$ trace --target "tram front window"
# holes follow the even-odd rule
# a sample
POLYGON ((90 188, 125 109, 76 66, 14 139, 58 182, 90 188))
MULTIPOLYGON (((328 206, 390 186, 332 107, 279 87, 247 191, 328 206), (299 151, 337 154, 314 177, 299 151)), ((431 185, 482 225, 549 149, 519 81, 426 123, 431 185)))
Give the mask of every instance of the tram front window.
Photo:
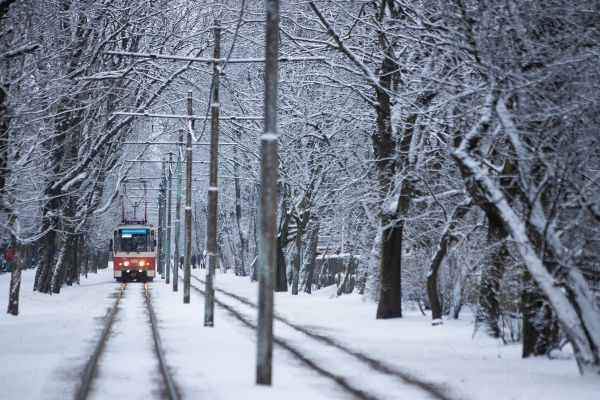
POLYGON ((120 231, 119 250, 126 252, 142 252, 149 251, 148 234, 148 229, 122 229, 120 231))

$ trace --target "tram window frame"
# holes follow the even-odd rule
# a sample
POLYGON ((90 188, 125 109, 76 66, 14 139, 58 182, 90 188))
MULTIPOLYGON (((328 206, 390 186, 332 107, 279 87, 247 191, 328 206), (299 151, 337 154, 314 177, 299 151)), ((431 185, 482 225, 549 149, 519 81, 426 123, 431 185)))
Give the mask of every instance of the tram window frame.
POLYGON ((119 251, 129 253, 139 253, 153 251, 148 249, 151 247, 148 240, 150 228, 130 228, 133 229, 142 229, 147 232, 144 234, 124 233, 121 231, 129 229, 127 228, 123 228, 118 230, 119 244, 119 251), (124 244, 123 239, 135 239, 133 242, 133 248, 131 245, 126 247, 124 244), (139 236, 143 236, 145 239, 142 244, 142 240, 137 240, 139 236), (138 249, 141 244, 145 247, 141 250, 138 249), (127 234, 129 236, 123 236, 127 234))

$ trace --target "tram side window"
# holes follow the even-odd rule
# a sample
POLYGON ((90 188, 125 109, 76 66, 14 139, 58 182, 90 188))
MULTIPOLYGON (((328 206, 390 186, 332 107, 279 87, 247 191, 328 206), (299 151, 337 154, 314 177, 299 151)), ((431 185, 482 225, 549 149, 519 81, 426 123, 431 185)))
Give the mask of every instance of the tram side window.
POLYGON ((148 233, 146 229, 142 229, 130 230, 123 229, 120 233, 119 248, 120 251, 129 252, 141 252, 148 251, 148 233))

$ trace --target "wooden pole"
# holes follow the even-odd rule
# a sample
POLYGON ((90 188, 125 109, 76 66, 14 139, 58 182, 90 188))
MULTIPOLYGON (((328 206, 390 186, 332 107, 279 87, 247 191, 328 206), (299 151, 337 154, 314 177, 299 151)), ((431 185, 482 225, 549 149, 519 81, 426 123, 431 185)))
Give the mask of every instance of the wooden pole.
MULTIPOLYGON (((213 64, 213 74, 211 98, 211 137, 209 183, 208 194, 208 227, 207 231, 208 235, 207 245, 208 269, 206 276, 205 299, 205 313, 204 326, 214 326, 214 276, 218 259, 217 234, 217 217, 218 195, 217 179, 218 171, 218 155, 219 121, 220 108, 219 99, 219 87, 220 63, 216 60, 213 64)), ((216 19, 214 29, 214 36, 215 40, 213 54, 213 58, 217 60, 220 58, 220 38, 221 33, 220 22, 216 19)))
MULTIPOLYGON (((184 295, 183 300, 184 304, 190 304, 191 265, 191 253, 192 231, 192 164, 192 131, 194 127, 194 119, 190 118, 188 121, 189 126, 188 127, 186 153, 186 188, 185 223, 185 236, 184 240, 185 244, 184 277, 184 295)), ((193 111, 192 92, 188 90, 187 105, 188 116, 193 116, 193 111)))
POLYGON ((264 105, 264 132, 261 136, 261 191, 259 213, 258 258, 258 279, 259 283, 257 349, 256 384, 271 385, 272 375, 273 319, 273 298, 274 270, 277 262, 276 235, 278 164, 277 110, 278 62, 279 45, 278 41, 279 29, 279 0, 266 0, 266 55, 264 105))

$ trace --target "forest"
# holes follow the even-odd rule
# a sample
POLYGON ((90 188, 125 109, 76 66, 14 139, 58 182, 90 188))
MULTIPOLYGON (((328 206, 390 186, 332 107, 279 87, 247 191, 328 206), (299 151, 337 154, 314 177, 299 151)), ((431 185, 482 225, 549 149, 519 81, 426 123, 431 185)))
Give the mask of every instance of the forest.
POLYGON ((268 127, 263 92, 272 72, 260 61, 265 55, 265 2, 256 0, 46 0, 0 0, 0 250, 14 249, 7 313, 19 314, 19 295, 22 270, 35 268, 34 291, 56 295, 66 286, 77 285, 89 271, 106 268, 112 230, 121 217, 122 185, 130 179, 148 179, 148 219, 158 225, 160 186, 169 154, 192 160, 176 147, 180 136, 192 129, 194 170, 191 188, 192 252, 200 254, 207 249, 211 195, 218 186, 209 181, 211 110, 219 105, 218 208, 215 201, 216 268, 256 281, 261 261, 261 167, 265 168, 261 145, 267 134, 276 133, 277 159, 269 165, 276 171, 276 239, 275 292, 311 293, 337 280, 339 297, 352 291, 378 304, 374 319, 400 318, 408 308, 430 313, 432 328, 473 309, 475 332, 522 346, 522 357, 545 356, 570 344, 580 374, 600 375, 600 23, 600 1, 534 0, 349 0, 281 1, 279 12, 276 123, 268 127), (215 56, 215 25, 220 28, 220 55, 215 56), (194 114, 194 123, 176 117, 194 114), (324 269, 338 259, 337 271, 324 269))

